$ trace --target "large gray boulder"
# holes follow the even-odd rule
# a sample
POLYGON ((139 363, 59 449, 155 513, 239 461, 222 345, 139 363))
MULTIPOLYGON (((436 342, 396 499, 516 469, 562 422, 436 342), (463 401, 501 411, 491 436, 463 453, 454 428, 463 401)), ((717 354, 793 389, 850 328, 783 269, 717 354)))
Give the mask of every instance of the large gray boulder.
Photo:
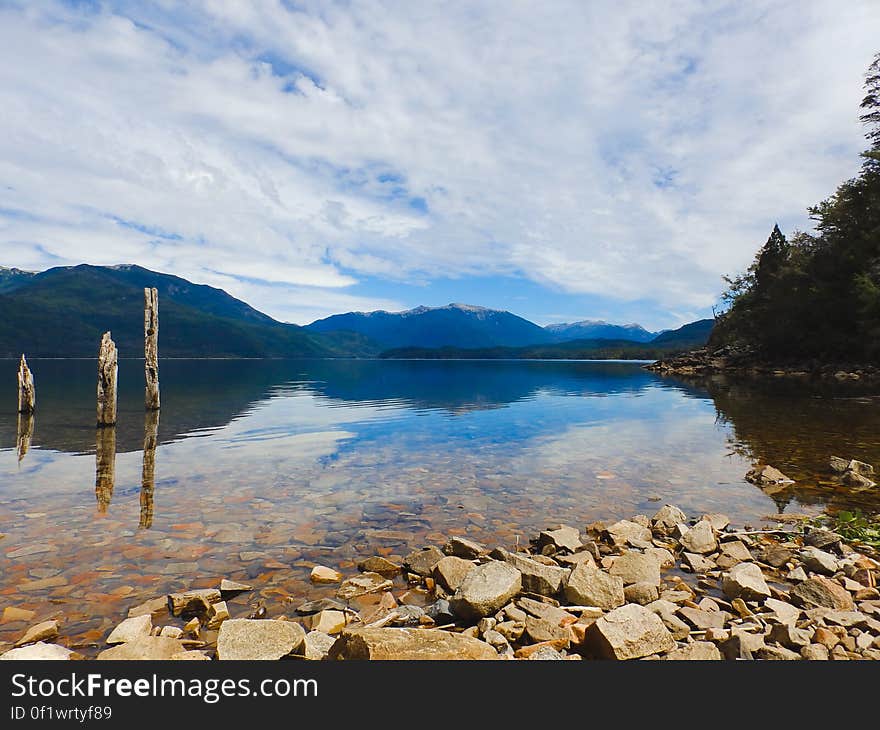
POLYGON ((573 604, 585 606, 594 606, 609 610, 623 605, 625 601, 624 582, 620 576, 610 575, 599 569, 595 565, 585 562, 576 566, 565 582, 564 589, 564 594, 567 601, 573 604))
POLYGON ((456 615, 469 620, 475 620, 495 613, 522 590, 522 580, 520 572, 512 566, 500 561, 492 561, 476 567, 469 573, 450 600, 450 607, 456 615))
POLYGON ((635 659, 657 653, 669 651, 675 647, 675 640, 658 615, 644 607, 636 604, 628 604, 612 611, 596 620, 585 632, 584 647, 587 653, 602 658, 621 660, 635 659))
POLYGON ((345 629, 330 650, 328 658, 339 660, 493 660, 498 658, 497 650, 487 643, 466 635, 433 629, 379 628, 345 629))
POLYGON ((276 660, 299 651, 303 646, 305 639, 305 632, 302 626, 295 622, 265 619, 228 619, 221 624, 217 641, 217 655, 219 660, 276 660))

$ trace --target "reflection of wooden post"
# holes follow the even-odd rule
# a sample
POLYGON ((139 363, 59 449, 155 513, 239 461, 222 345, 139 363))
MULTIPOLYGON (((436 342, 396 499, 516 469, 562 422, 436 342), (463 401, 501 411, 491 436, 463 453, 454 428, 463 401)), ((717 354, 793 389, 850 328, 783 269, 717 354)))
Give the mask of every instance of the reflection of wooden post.
POLYGON ((147 410, 158 410, 160 406, 159 384, 158 377, 158 293, 156 288, 144 288, 144 295, 145 304, 144 309, 145 370, 145 406, 147 410))
POLYGON ((17 427, 17 450, 18 460, 20 463, 30 448, 34 425, 34 417, 33 413, 19 413, 17 427))
POLYGON ((33 413, 35 409, 35 392, 33 376, 27 364, 24 353, 22 354, 18 372, 18 413, 33 413))
POLYGON ((97 407, 97 423, 98 427, 115 425, 117 420, 117 388, 118 358, 115 344, 111 338, 110 331, 104 333, 101 341, 98 358, 97 407))
POLYGON ((114 489, 115 479, 116 431, 112 426, 108 428, 97 428, 96 433, 96 474, 95 491, 99 513, 105 513, 111 501, 114 489))
POLYGON ((142 478, 142 486, 140 494, 140 513, 139 528, 148 529, 152 526, 154 509, 155 458, 157 443, 159 412, 155 410, 149 410, 145 415, 142 478))

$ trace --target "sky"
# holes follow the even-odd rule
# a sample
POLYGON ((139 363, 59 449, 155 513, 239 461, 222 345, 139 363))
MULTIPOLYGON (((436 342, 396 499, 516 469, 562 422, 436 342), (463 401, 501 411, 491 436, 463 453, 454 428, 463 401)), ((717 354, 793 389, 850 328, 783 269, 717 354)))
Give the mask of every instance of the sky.
POLYGON ((858 118, 864 73, 880 46, 880 3, 875 0, 685 0, 504 2, 486 1, 173 0, 0 0, 0 265, 35 270, 61 265, 134 263, 224 289, 280 320, 303 324, 334 313, 464 302, 513 311, 540 324, 587 319, 640 323, 650 329, 670 328, 711 314, 728 276, 742 272, 777 221, 784 232, 811 229, 807 209, 857 173, 865 142, 858 118))

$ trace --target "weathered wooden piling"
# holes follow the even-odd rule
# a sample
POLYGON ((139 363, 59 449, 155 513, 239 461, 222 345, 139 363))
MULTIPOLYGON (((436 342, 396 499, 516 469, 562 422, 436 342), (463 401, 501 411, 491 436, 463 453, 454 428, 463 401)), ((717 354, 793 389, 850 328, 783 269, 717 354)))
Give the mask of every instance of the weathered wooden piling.
POLYGON ((114 426, 117 421, 117 391, 118 357, 116 346, 111 337, 110 331, 103 333, 98 356, 97 407, 97 427, 114 426))
POLYGON ((28 366, 24 354, 22 354, 18 372, 18 413, 33 413, 35 409, 35 391, 33 375, 28 366))
POLYGON ((17 451, 19 464, 30 449, 34 426, 34 417, 33 413, 19 413, 17 425, 17 451))
POLYGON ((139 528, 148 529, 152 526, 154 509, 155 467, 155 461, 158 433, 159 412, 155 410, 150 410, 145 413, 142 477, 142 483, 140 495, 140 511, 139 528))
POLYGON ((99 513, 105 513, 112 499, 115 483, 116 433, 115 427, 98 427, 96 431, 96 474, 95 491, 98 509, 99 513))
POLYGON ((147 410, 158 410, 160 406, 160 399, 158 373, 158 292, 156 288, 144 288, 144 331, 145 353, 145 406, 147 410))

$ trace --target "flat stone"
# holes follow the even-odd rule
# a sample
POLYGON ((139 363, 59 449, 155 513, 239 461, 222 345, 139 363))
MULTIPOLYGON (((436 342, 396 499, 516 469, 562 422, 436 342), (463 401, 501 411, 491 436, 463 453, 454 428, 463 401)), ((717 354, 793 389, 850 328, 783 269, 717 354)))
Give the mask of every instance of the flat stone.
POLYGON ((210 605, 221 600, 220 590, 213 588, 206 589, 198 589, 169 594, 167 598, 168 608, 172 615, 187 618, 194 616, 202 617, 207 615, 210 605))
POLYGON ((339 634, 345 627, 347 622, 345 615, 342 611, 329 610, 325 610, 316 614, 312 617, 311 630, 330 635, 339 634))
POLYGON ((185 650, 184 645, 177 639, 159 636, 141 636, 100 652, 97 657, 98 660, 168 660, 174 655, 185 650))
POLYGON ((825 661, 829 660, 829 650, 824 646, 820 644, 811 644, 804 647, 799 651, 802 657, 807 660, 814 660, 825 661))
POLYGON ((383 557, 379 556, 373 556, 358 563, 358 569, 363 572, 371 572, 378 573, 384 576, 390 576, 398 574, 402 571, 402 566, 390 561, 383 557))
POLYGON ((418 575, 424 577, 430 576, 437 563, 445 557, 443 552, 438 548, 434 546, 431 546, 411 552, 404 560, 404 567, 410 572, 418 575))
POLYGON ((585 636, 585 648, 589 653, 604 658, 620 660, 635 659, 657 653, 672 650, 675 646, 674 639, 658 615, 644 607, 634 604, 628 604, 612 611, 596 620, 587 630, 585 636))
POLYGON ((842 476, 841 480, 845 485, 853 487, 868 488, 876 486, 876 483, 868 477, 854 471, 847 471, 842 476))
POLYGON ((646 605, 658 600, 659 596, 658 587, 651 582, 640 582, 625 586, 624 593, 626 602, 631 603, 636 603, 640 605, 646 605))
POLYGON ((495 613, 519 593, 522 587, 521 573, 512 566, 500 561, 493 561, 476 567, 471 570, 450 600, 450 606, 454 613, 466 619, 478 619, 495 613))
POLYGON ((312 630, 307 633, 304 640, 303 657, 308 660, 318 661, 327 659, 331 648, 335 642, 336 638, 320 631, 312 630))
POLYGON ((127 616, 130 618, 146 615, 151 615, 154 619, 166 614, 169 610, 168 596, 164 596, 151 599, 129 609, 127 616))
POLYGON ((625 603, 624 583, 621 577, 608 574, 589 563, 582 563, 573 569, 565 582, 564 593, 566 600, 572 603, 589 606, 595 606, 608 610, 621 606, 625 603))
POLYGON ((470 571, 475 568, 475 564, 468 560, 454 556, 445 556, 433 567, 433 577, 444 589, 450 593, 454 593, 459 587, 470 571))
POLYGON ((623 580, 624 586, 639 583, 648 583, 658 586, 660 585, 660 565, 654 556, 634 551, 627 551, 615 559, 609 571, 611 575, 620 576, 623 580))
MULTIPOLYGON (((562 608, 546 603, 526 597, 517 598, 516 604, 526 613, 537 618, 541 618, 546 620, 557 626, 565 625, 573 621, 575 618, 572 613, 562 608)), ((521 620, 524 622, 527 616, 523 615, 521 620)), ((513 620, 520 620, 518 616, 513 620)))
POLYGON ((36 616, 36 612, 31 610, 18 608, 13 606, 8 606, 4 608, 2 616, 0 619, 0 624, 19 621, 30 621, 36 616))
POLYGON ((757 654, 760 659, 767 660, 802 660, 802 656, 799 653, 780 646, 767 645, 758 650, 757 654))
POLYGON ((331 584, 340 582, 343 578, 343 574, 335 569, 325 566, 317 565, 312 568, 310 575, 311 582, 319 584, 331 584))
POLYGON ((825 576, 815 576, 800 583, 791 591, 790 596, 792 603, 804 608, 824 607, 846 611, 851 611, 855 608, 851 594, 838 584, 825 576))
POLYGON ((116 626, 106 640, 107 645, 123 643, 134 640, 140 637, 150 635, 153 627, 151 614, 145 614, 140 616, 132 617, 126 619, 116 626))
POLYGON ((795 582, 799 582, 807 580, 808 576, 801 565, 789 571, 786 577, 788 581, 795 582))
POLYGON ((20 639, 15 643, 15 647, 20 647, 27 644, 44 641, 56 638, 59 632, 59 624, 57 620, 48 620, 30 627, 20 639))
MULTIPOLYGON (((827 624, 841 626, 847 628, 859 627, 862 628, 866 627, 869 619, 865 614, 857 611, 852 611, 828 609, 816 609, 816 611, 821 611, 821 620, 827 624)), ((813 610, 806 613, 812 618, 814 614, 813 610)))
POLYGON ((666 655, 666 659, 671 661, 680 660, 694 660, 698 661, 713 660, 721 660, 722 656, 719 650, 715 644, 709 641, 697 641, 673 650, 666 655))
POLYGON ((519 571, 522 577, 522 590, 528 592, 549 596, 554 596, 559 593, 563 581, 567 574, 567 570, 557 566, 549 566, 532 559, 517 554, 504 551, 503 560, 519 571))
POLYGON ((195 650, 184 650, 184 651, 176 653, 170 656, 168 660, 175 661, 211 661, 211 657, 204 652, 195 650))
POLYGON ((729 614, 722 611, 708 611, 697 608, 685 607, 681 607, 677 613, 682 617, 697 630, 704 630, 710 628, 724 628, 729 614))
POLYGON ((761 561, 775 568, 781 568, 792 559, 794 555, 792 551, 781 546, 773 544, 765 547, 760 553, 759 557, 761 561))
POLYGON ((435 629, 379 628, 345 629, 329 651, 329 658, 339 660, 496 660, 498 655, 495 649, 487 643, 468 636, 435 629))
POLYGON ((230 619, 222 623, 217 641, 217 655, 219 660, 276 660, 300 650, 305 640, 305 631, 297 622, 266 619, 251 620, 247 619, 230 619))
POLYGON ((800 553, 800 557, 804 564, 807 570, 828 575, 833 575, 838 569, 838 561, 835 556, 816 547, 809 546, 804 548, 800 553))
POLYGON ((770 615, 778 622, 784 624, 795 624, 800 617, 801 613, 800 609, 786 602, 772 598, 767 598, 764 602, 765 608, 769 609, 770 615))
POLYGON ((842 474, 849 469, 850 460, 835 456, 830 456, 829 465, 832 471, 836 473, 842 474))
POLYGON ((252 586, 224 578, 221 582, 219 590, 220 590, 221 594, 237 594, 253 590, 252 586))
POLYGON ((651 547, 652 534, 650 529, 629 520, 621 520, 606 528, 605 532, 614 544, 620 548, 628 544, 634 547, 643 548, 651 547))
POLYGON ((761 600, 771 597, 771 592, 767 585, 760 567, 754 563, 742 562, 733 567, 722 579, 722 588, 724 595, 731 599, 739 597, 745 600, 761 600))
POLYGON ((337 610, 342 611, 347 607, 344 602, 330 598, 324 598, 304 603, 295 609, 298 614, 303 615, 313 614, 325 610, 337 610))
POLYGON ((30 545, 16 549, 6 553, 6 558, 10 559, 14 559, 57 551, 57 547, 51 544, 45 543, 30 545))
POLYGON ((714 552, 717 549, 718 545, 712 525, 708 520, 700 520, 683 535, 678 540, 686 551, 703 555, 714 552))
POLYGON ((686 523, 687 519, 686 515, 677 506, 666 504, 657 511, 651 520, 653 525, 659 532, 670 532, 678 523, 686 523))
POLYGON ((690 568, 694 573, 704 574, 712 570, 718 569, 716 563, 702 555, 696 553, 684 552, 682 556, 682 563, 690 568))
POLYGON ((76 653, 65 647, 55 644, 51 644, 43 642, 39 642, 18 648, 14 648, 0 655, 0 660, 68 660, 78 657, 76 653))
POLYGON ((391 589, 393 586, 393 582, 379 574, 367 572, 355 577, 345 580, 337 591, 337 598, 344 600, 350 600, 360 596, 391 589))
POLYGON ((539 535, 538 544, 542 546, 548 544, 552 545, 559 550, 567 550, 570 552, 575 552, 580 549, 583 545, 580 539, 580 533, 576 528, 564 525, 561 525, 555 529, 542 531, 539 535))
POLYGON ((875 472, 874 468, 871 464, 853 459, 848 464, 848 470, 863 476, 868 477, 874 476, 875 472))
POLYGON ((448 555, 461 558, 468 560, 476 559, 487 551, 485 546, 480 543, 460 536, 450 538, 443 548, 443 552, 448 555))
POLYGON ((769 634, 769 640, 773 641, 786 647, 798 651, 803 647, 808 646, 811 642, 813 632, 807 629, 798 628, 792 624, 788 624, 780 623, 773 626, 769 634))
POLYGON ((525 623, 525 633, 533 643, 539 643, 560 640, 565 641, 567 645, 569 635, 567 627, 556 625, 551 621, 544 618, 537 618, 527 615, 525 623))

